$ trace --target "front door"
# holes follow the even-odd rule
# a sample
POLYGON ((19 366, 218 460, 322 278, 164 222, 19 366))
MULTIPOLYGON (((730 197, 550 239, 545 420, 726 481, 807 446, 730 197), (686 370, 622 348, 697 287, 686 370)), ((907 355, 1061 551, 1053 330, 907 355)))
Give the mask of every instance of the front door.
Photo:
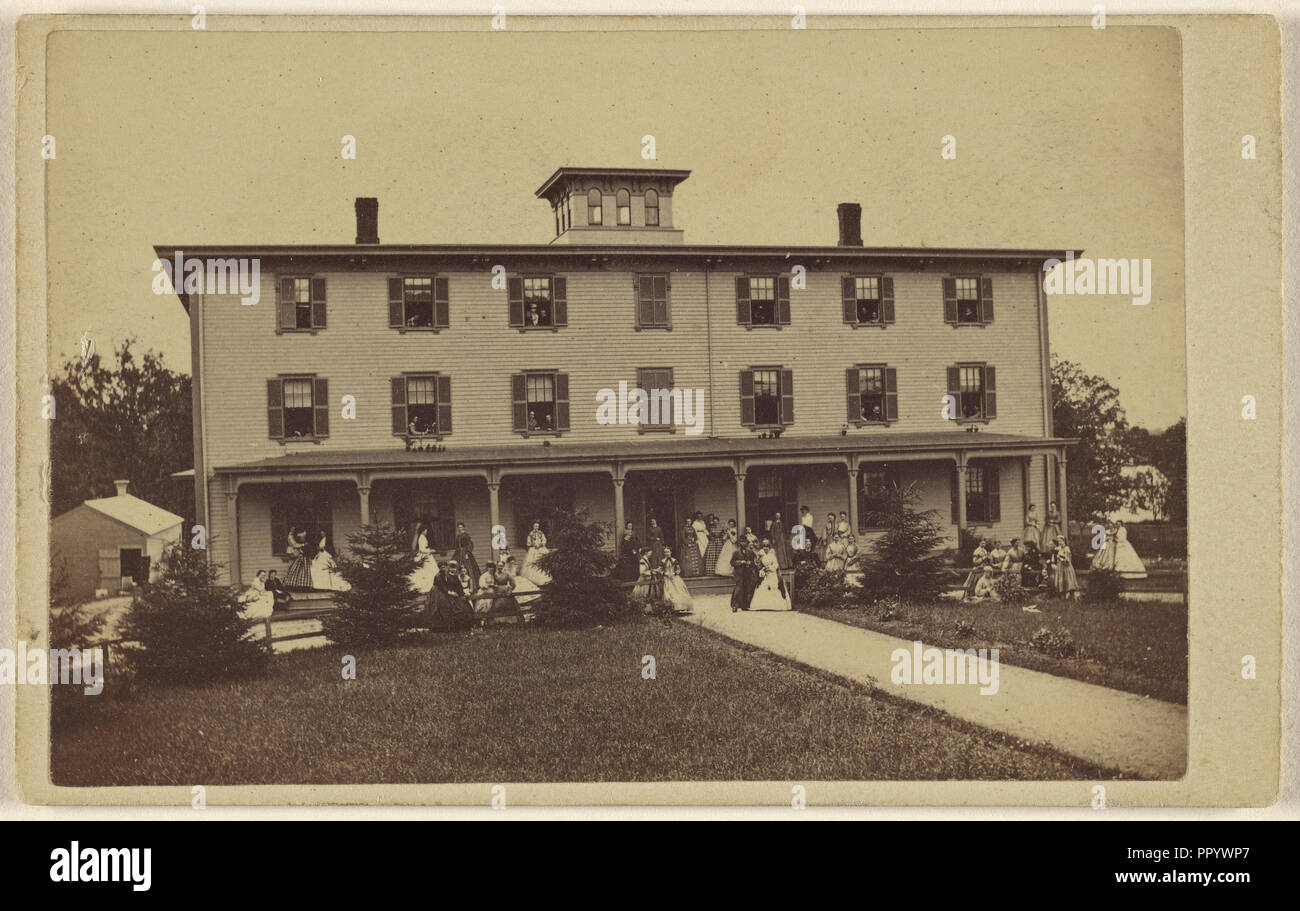
MULTIPOLYGON (((675 490, 670 486, 649 487, 645 492, 645 506, 646 528, 649 528, 649 519, 654 518, 662 531, 665 543, 672 547, 679 530, 679 524, 675 490)), ((646 541, 645 528, 641 530, 641 539, 646 541)))
POLYGON ((775 534, 771 526, 776 514, 781 513, 783 531, 788 534, 792 526, 798 521, 796 495, 797 486, 793 473, 785 469, 752 469, 746 478, 746 522, 760 539, 775 534))

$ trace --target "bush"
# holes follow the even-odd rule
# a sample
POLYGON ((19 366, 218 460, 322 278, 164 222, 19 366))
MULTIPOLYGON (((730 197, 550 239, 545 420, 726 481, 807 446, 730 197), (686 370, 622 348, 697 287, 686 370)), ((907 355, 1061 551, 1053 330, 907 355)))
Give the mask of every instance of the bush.
POLYGON ((894 596, 901 600, 914 602, 934 600, 944 588, 942 573, 943 557, 936 551, 944 538, 935 510, 919 511, 920 493, 915 483, 902 487, 894 486, 886 489, 887 507, 879 517, 885 529, 872 544, 871 559, 866 562, 860 599, 869 604, 883 596, 894 596))
POLYGON ((1002 603, 1012 606, 1021 606, 1027 603, 1031 598, 1033 593, 1023 587, 1020 573, 1005 572, 994 582, 994 589, 1002 603))
POLYGON ((1096 602, 1117 601, 1124 588, 1124 580, 1118 573, 1112 570, 1095 570, 1088 574, 1084 595, 1087 601, 1096 602))
POLYGON ((184 682, 200 683, 212 680, 250 676, 264 670, 268 654, 263 643, 249 638, 249 623, 240 616, 240 606, 235 589, 216 584, 221 565, 209 561, 207 552, 189 547, 186 542, 179 542, 166 548, 161 559, 161 573, 157 581, 141 584, 120 625, 127 660, 138 679, 171 683, 184 682))
POLYGON ((625 619, 641 615, 641 607, 633 608, 621 585, 611 575, 616 559, 611 551, 604 549, 609 529, 602 523, 591 521, 589 511, 585 509, 576 510, 554 509, 548 517, 548 552, 538 559, 537 566, 552 579, 543 589, 543 596, 538 603, 536 622, 551 627, 573 627, 625 619))
POLYGON ((1075 641, 1068 631, 1055 631, 1043 626, 1032 635, 1030 642, 1031 646, 1035 649, 1050 656, 1063 658, 1074 657, 1077 651, 1075 641))
POLYGON ((350 590, 332 593, 338 610, 322 617, 322 629, 331 641, 346 648, 371 646, 396 641, 404 631, 418 624, 422 597, 411 588, 409 579, 419 562, 404 535, 386 522, 364 526, 358 531, 348 536, 348 554, 339 556, 337 563, 339 574, 350 584, 350 590))
POLYGON ((795 571, 794 590, 797 608, 801 610, 818 609, 829 609, 860 606, 858 600, 847 588, 844 571, 831 571, 806 563, 798 566, 795 571))

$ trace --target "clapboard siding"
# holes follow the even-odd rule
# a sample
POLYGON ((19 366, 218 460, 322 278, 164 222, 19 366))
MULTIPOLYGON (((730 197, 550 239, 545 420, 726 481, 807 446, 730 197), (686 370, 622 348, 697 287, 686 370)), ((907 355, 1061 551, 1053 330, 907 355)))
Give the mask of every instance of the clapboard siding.
POLYGON ((260 304, 242 307, 235 297, 206 296, 201 303, 204 335, 202 362, 208 466, 222 467, 298 450, 403 448, 403 441, 390 433, 389 378, 407 371, 439 371, 452 377, 453 432, 442 441, 449 449, 469 445, 540 446, 536 438, 524 440, 510 430, 509 374, 528 369, 556 369, 570 374, 571 430, 564 439, 584 442, 641 440, 634 426, 600 426, 595 418, 597 392, 626 380, 634 386, 638 367, 672 367, 676 388, 708 389, 710 345, 713 355, 712 414, 703 414, 703 432, 741 438, 753 432, 740 425, 738 371, 754 365, 779 365, 793 370, 795 422, 786 432, 792 436, 836 433, 845 422, 844 368, 859 362, 884 362, 898 369, 899 420, 887 427, 849 428, 854 437, 913 431, 965 431, 941 415, 947 365, 960 361, 985 361, 997 368, 998 416, 986 426, 993 432, 1044 435, 1036 274, 994 273, 995 321, 987 326, 954 328, 943 322, 940 272, 894 272, 896 322, 886 328, 853 328, 842 323, 838 271, 809 271, 806 289, 791 292, 791 324, 781 329, 746 329, 735 324, 734 273, 716 272, 707 277, 711 333, 706 333, 706 277, 702 271, 671 272, 671 330, 635 330, 633 272, 568 271, 568 328, 520 333, 508 326, 506 290, 493 288, 488 271, 449 273, 450 327, 438 333, 395 331, 387 325, 386 272, 324 273, 328 281, 328 325, 316 333, 275 333, 274 274, 263 274, 260 304), (280 443, 267 437, 265 380, 280 373, 313 373, 330 380, 330 438, 320 443, 280 443), (356 419, 342 419, 341 401, 344 395, 356 396, 356 419))

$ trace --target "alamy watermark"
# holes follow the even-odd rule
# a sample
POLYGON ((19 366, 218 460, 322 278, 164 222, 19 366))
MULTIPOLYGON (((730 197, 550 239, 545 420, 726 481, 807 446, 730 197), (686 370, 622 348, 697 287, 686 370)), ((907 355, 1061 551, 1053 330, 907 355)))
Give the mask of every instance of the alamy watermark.
POLYGON ((104 689, 104 657, 102 647, 45 650, 39 647, 28 648, 26 641, 19 640, 16 649, 6 647, 0 648, 0 684, 16 685, 21 684, 34 685, 67 684, 83 685, 86 695, 99 695, 104 689))
POLYGON ((921 641, 913 641, 911 649, 897 647, 891 654, 891 681, 897 685, 927 684, 932 685, 980 685, 980 695, 995 695, 999 688, 999 649, 941 649, 934 647, 925 647, 921 641))
POLYGON ((152 287, 155 294, 165 295, 179 292, 189 294, 240 294, 242 305, 255 306, 260 299, 260 260, 256 258, 212 258, 184 257, 183 250, 176 250, 172 261, 158 259, 154 260, 152 287))
POLYGON ((1076 259, 1072 251, 1067 251, 1065 260, 1051 258, 1044 261, 1043 268, 1044 273, 1043 288, 1048 295, 1130 295, 1133 305, 1144 306, 1150 302, 1152 286, 1152 265, 1150 259, 1094 259, 1083 257, 1076 259))
POLYGON ((603 388, 596 392, 596 422, 601 425, 629 424, 662 427, 672 425, 684 427, 687 436, 703 433, 703 415, 705 404, 705 389, 653 388, 648 390, 637 387, 629 387, 628 381, 620 381, 617 389, 603 388))

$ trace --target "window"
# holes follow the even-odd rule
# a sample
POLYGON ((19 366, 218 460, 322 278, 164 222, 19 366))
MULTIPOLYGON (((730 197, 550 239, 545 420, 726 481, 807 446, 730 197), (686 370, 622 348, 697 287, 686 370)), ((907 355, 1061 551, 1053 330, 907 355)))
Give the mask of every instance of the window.
POLYGON ((992 279, 978 276, 958 276, 943 278, 944 306, 945 321, 954 325, 983 325, 993 321, 993 298, 992 279))
POLYGON ((619 189, 616 194, 617 218, 617 224, 625 226, 631 225, 631 200, 629 191, 625 189, 619 189))
POLYGON ((512 426, 515 432, 526 433, 557 434, 570 429, 569 379, 567 374, 553 371, 531 371, 511 375, 512 412, 512 426))
POLYGON ((273 556, 285 556, 287 552, 287 540, 289 534, 294 528, 305 532, 308 543, 314 547, 321 532, 325 533, 331 546, 338 547, 333 537, 332 522, 332 506, 327 494, 312 486, 301 484, 286 484, 273 487, 270 508, 271 551, 273 556))
POLYGON ((966 520, 968 524, 989 524, 1000 521, 1000 490, 998 468, 995 463, 983 463, 971 461, 965 470, 966 502, 967 511, 966 520))
POLYGON ((793 424, 792 370, 775 367, 759 367, 740 372, 741 414, 741 424, 755 428, 784 427, 793 424))
POLYGON ((845 322, 855 326, 866 325, 882 326, 894 322, 894 301, 893 278, 888 276, 843 276, 842 283, 843 317, 845 322))
POLYGON ((324 438, 329 434, 329 400, 327 379, 311 376, 275 377, 267 381, 268 428, 269 438, 282 440, 324 438))
POLYGON ((790 324, 790 284, 788 276, 767 276, 738 276, 736 282, 737 323, 748 328, 766 326, 781 326, 790 324))
POLYGON ((307 276, 281 277, 276 285, 277 293, 277 331, 312 331, 326 327, 326 279, 307 276))
POLYGON ((947 368, 948 394, 955 400, 957 409, 956 420, 960 422, 989 420, 996 417, 996 372, 994 367, 984 364, 960 364, 947 368))
POLYGON ((448 279, 444 277, 426 276, 409 276, 388 279, 389 326, 403 331, 413 329, 440 329, 449 327, 448 279))
POLYGON ((660 222, 659 213, 659 201, 657 192, 652 189, 647 189, 644 195, 645 213, 645 224, 648 226, 659 226, 660 222))
POLYGON ((452 403, 450 377, 444 374, 431 373, 427 374, 410 374, 391 378, 390 382, 392 417, 392 434, 408 438, 431 437, 439 438, 452 432, 452 403))
POLYGON ((645 393, 646 402, 638 432, 657 431, 673 431, 676 412, 674 399, 673 372, 672 368, 639 368, 637 372, 637 387, 645 393))
POLYGON ((601 225, 603 220, 603 209, 602 195, 600 190, 596 188, 592 188, 588 193, 587 197, 588 215, 588 225, 601 225))
POLYGON ((509 315, 510 325, 521 330, 538 329, 554 329, 567 325, 567 283, 564 277, 545 275, 524 275, 511 277, 508 281, 509 315))
POLYGON ((864 464, 859 467, 858 493, 859 507, 859 531, 867 531, 887 527, 890 516, 901 508, 901 501, 895 494, 899 486, 896 469, 885 463, 864 464))
POLYGON ((896 368, 879 365, 859 365, 846 370, 846 385, 847 419, 850 424, 860 425, 867 423, 887 423, 898 419, 897 383, 896 368))
POLYGON ((669 277, 663 274, 637 276, 634 285, 637 297, 637 328, 670 328, 668 301, 669 277))

